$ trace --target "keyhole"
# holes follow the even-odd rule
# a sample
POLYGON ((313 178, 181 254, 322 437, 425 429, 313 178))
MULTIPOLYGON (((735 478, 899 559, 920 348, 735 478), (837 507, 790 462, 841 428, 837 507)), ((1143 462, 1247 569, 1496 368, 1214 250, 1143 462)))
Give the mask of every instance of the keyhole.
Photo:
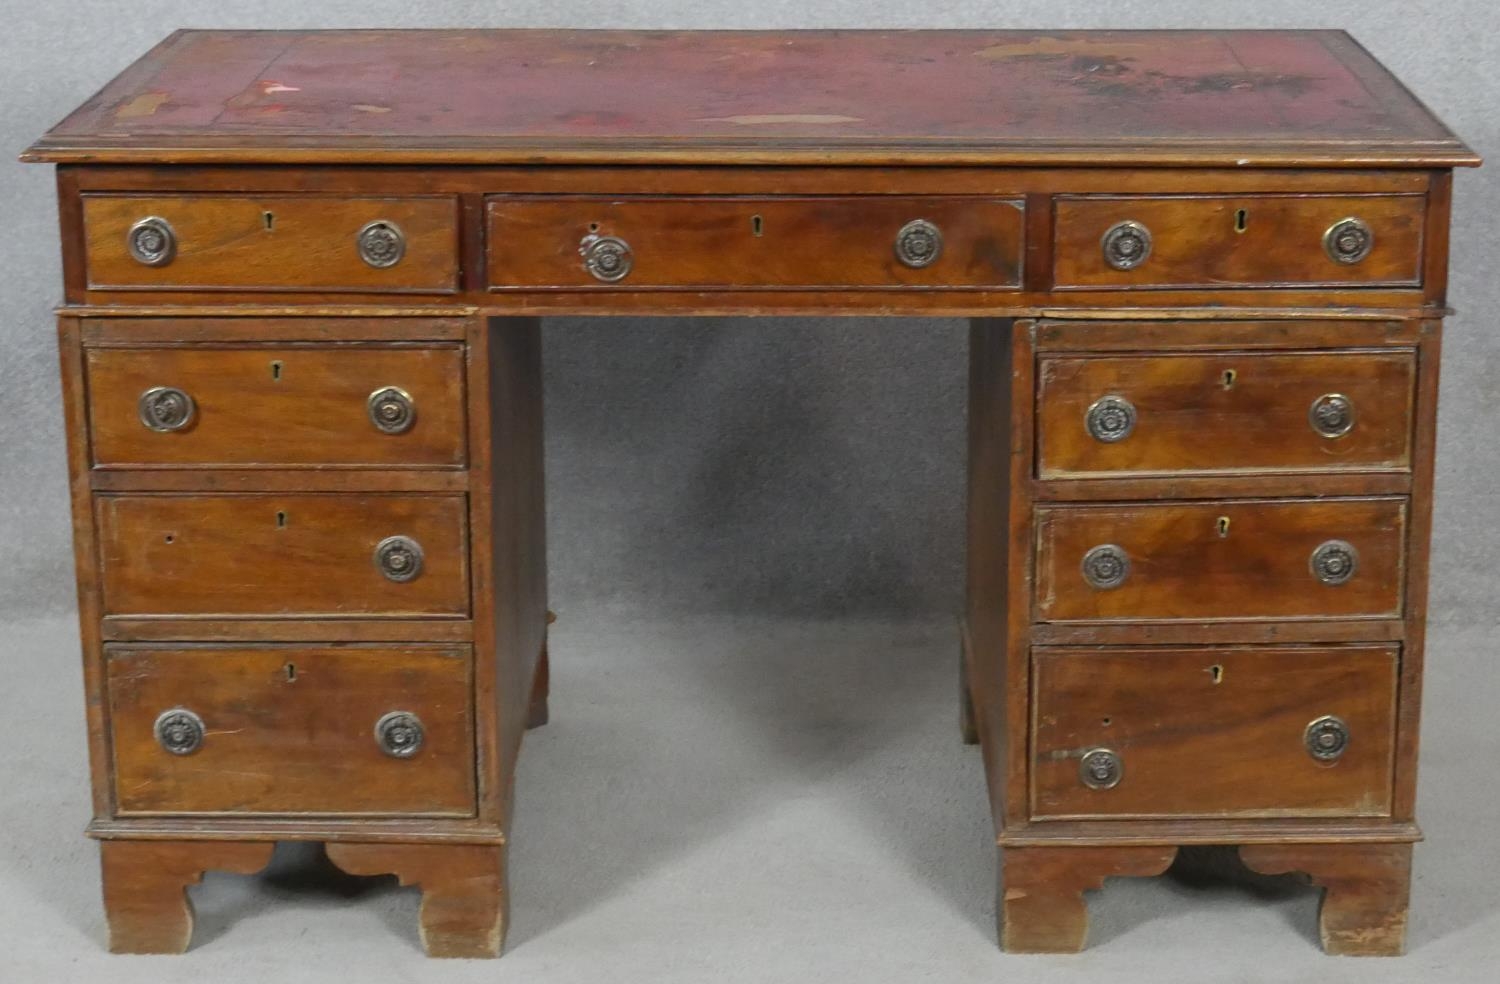
POLYGON ((595 222, 591 222, 588 227, 590 233, 596 233, 599 231, 600 227, 599 223, 595 222))
POLYGON ((752 234, 756 237, 761 237, 763 233, 763 216, 756 214, 751 217, 752 234))
POLYGON ((1241 208, 1236 211, 1235 216, 1235 232, 1242 235, 1247 229, 1248 217, 1248 213, 1247 209, 1241 208))
POLYGON ((297 669, 295 663, 288 662, 285 666, 285 670, 286 680, 289 682, 295 682, 297 674, 297 669))
POLYGON ((270 363, 271 374, 273 381, 279 381, 282 376, 283 363, 279 360, 275 360, 270 363))
POLYGON ((276 511, 276 527, 279 529, 285 529, 287 525, 287 514, 283 511, 276 511))
POLYGON ((1233 369, 1226 369, 1222 375, 1222 383, 1225 390, 1232 389, 1237 379, 1237 372, 1233 369))
POLYGON ((1217 531, 1220 538, 1224 538, 1228 535, 1230 527, 1230 519, 1226 516, 1221 516, 1216 520, 1217 531))
POLYGON ((1212 683, 1216 685, 1221 684, 1224 676, 1224 669, 1222 665, 1216 664, 1208 668, 1212 683))
POLYGON ((169 533, 164 536, 164 542, 167 544, 171 544, 175 542, 175 535, 169 533))
POLYGON ((264 226, 266 231, 272 231, 274 223, 274 214, 270 211, 263 211, 263 218, 264 226))

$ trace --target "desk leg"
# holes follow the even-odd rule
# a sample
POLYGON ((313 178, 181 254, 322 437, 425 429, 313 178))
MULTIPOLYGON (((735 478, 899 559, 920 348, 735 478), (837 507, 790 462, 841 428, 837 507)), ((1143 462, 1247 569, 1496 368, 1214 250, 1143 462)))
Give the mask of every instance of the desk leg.
POLYGON ((206 871, 217 870, 253 875, 269 864, 274 848, 274 842, 130 840, 105 840, 100 843, 103 898, 109 933, 109 949, 114 953, 169 954, 185 953, 191 943, 195 916, 186 889, 200 882, 206 871))
POLYGON ((1324 890, 1319 912, 1320 939, 1325 952, 1335 955, 1366 956, 1399 956, 1405 951, 1412 845, 1406 844, 1278 844, 1246 845, 1240 848, 1241 861, 1254 872, 1270 875, 1300 872, 1324 890))
POLYGON ((999 912, 1002 949, 1012 953, 1065 953, 1081 951, 1086 944, 1089 914, 1083 892, 1102 888, 1106 877, 1153 876, 1165 872, 1177 854, 1176 846, 1088 847, 1022 847, 1002 849, 999 912))
POLYGON ((420 914, 420 936, 428 956, 464 958, 499 957, 508 918, 505 847, 501 845, 408 845, 334 842, 327 844, 328 859, 347 873, 357 875, 395 874, 402 886, 420 886, 423 896, 420 914))

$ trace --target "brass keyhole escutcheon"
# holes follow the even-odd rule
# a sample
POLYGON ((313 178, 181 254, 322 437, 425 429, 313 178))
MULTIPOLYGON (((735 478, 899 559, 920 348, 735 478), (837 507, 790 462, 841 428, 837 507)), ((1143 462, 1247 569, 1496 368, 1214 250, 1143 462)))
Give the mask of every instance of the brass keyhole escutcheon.
POLYGON ((271 376, 274 381, 280 381, 282 377, 283 367, 283 362, 280 360, 273 360, 270 364, 271 376))
POLYGON ((1242 234, 1247 231, 1248 225, 1248 210, 1240 207, 1235 214, 1235 233, 1242 234))
POLYGON ((764 225, 763 218, 759 213, 751 216, 751 223, 752 235, 755 237, 760 237, 763 235, 764 225))
POLYGON ((1220 516, 1216 521, 1216 527, 1217 533, 1220 538, 1227 538, 1231 524, 1230 518, 1226 516, 1220 516))
POLYGON ((1233 369, 1225 369, 1222 375, 1222 385, 1225 390, 1229 390, 1233 388, 1237 380, 1237 371, 1233 369))

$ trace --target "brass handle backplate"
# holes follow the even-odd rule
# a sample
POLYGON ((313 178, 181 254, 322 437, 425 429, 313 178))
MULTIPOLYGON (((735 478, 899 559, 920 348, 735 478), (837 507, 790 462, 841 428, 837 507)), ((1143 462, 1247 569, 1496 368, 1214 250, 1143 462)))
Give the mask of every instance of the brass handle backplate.
POLYGON ((1115 589, 1124 583, 1130 572, 1130 560, 1128 554, 1119 546, 1112 544, 1103 544, 1092 548, 1085 554, 1081 564, 1082 575, 1087 583, 1092 587, 1099 590, 1115 589))
POLYGON ((420 545, 409 537, 397 535, 388 537, 380 541, 374 552, 374 561, 377 568, 383 576, 392 581, 402 583, 412 581, 421 573, 424 562, 424 553, 420 545))
POLYGON ((1334 761, 1341 757, 1347 749, 1350 738, 1349 728, 1343 720, 1331 715, 1316 718, 1307 726, 1304 736, 1305 746, 1309 754, 1318 761, 1334 761))
POLYGON ((142 424, 151 430, 159 432, 181 431, 190 424, 195 416, 196 406, 191 396, 183 390, 173 387, 159 386, 148 389, 142 393, 138 401, 138 415, 142 424))
POLYGON ((403 259, 406 249, 405 236, 399 226, 386 220, 375 220, 362 227, 357 234, 356 245, 361 260, 373 268, 382 269, 395 266, 403 259))
POLYGON ((415 422, 416 412, 414 402, 409 393, 399 387, 387 386, 378 389, 371 393, 367 401, 368 417, 377 429, 388 434, 401 434, 411 429, 415 422))
POLYGON ((416 715, 406 711, 392 711, 381 717, 377 722, 374 729, 375 738, 379 747, 386 755, 396 758, 409 758, 414 756, 424 744, 425 732, 421 721, 416 715))
POLYGON ((1341 585, 1352 579, 1358 568, 1358 551, 1349 543, 1342 540, 1330 540, 1321 544, 1313 551, 1309 562, 1312 573, 1323 584, 1334 586, 1341 585))
POLYGON ((1350 217, 1341 220, 1330 227, 1325 233, 1323 240, 1324 249, 1330 258, 1337 263, 1348 265, 1357 264, 1366 258, 1373 249, 1374 241, 1373 231, 1368 224, 1358 218, 1350 217))
POLYGON ((141 219, 131 226, 127 233, 127 250, 134 259, 147 266, 165 266, 171 262, 176 252, 176 236, 170 224, 161 217, 152 216, 141 219))
POLYGON ((926 219, 916 219, 907 223, 898 231, 895 242, 895 252, 901 263, 911 268, 922 268, 930 265, 939 258, 943 247, 943 236, 938 226, 926 219))
POLYGON ((1148 228, 1139 222, 1128 220, 1116 224, 1106 231, 1100 243, 1106 263, 1115 270, 1128 271, 1141 266, 1150 256, 1152 248, 1152 236, 1148 228))
POLYGON ((1331 393, 1319 396, 1310 405, 1308 417, 1310 426, 1316 433, 1325 438, 1334 439, 1344 436, 1353 428, 1355 421, 1355 412, 1352 400, 1341 394, 1331 393))
POLYGON ((205 734, 204 721, 195 713, 180 706, 163 712, 155 720, 153 729, 156 739, 163 749, 174 755, 183 756, 193 754, 201 747, 205 734))
POLYGON ((1111 443, 1121 441, 1130 435, 1136 423, 1137 413, 1135 406, 1126 398, 1115 395, 1106 395, 1095 402, 1086 410, 1085 425, 1090 435, 1100 442, 1111 443))
POLYGON ((1123 777, 1123 761, 1117 752, 1106 748, 1096 748, 1085 752, 1080 761, 1079 774, 1081 782, 1090 789, 1105 790, 1118 786, 1123 777))
POLYGON ((620 237, 591 235, 583 239, 580 245, 580 253, 583 257, 586 269, 598 281, 610 283, 621 281, 629 274, 633 266, 633 255, 629 244, 620 237))

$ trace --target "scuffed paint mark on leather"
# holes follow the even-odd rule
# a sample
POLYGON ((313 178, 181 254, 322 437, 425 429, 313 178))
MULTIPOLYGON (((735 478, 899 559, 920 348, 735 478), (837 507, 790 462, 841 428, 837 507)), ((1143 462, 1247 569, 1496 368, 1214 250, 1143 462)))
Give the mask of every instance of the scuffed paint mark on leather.
POLYGON ((729 123, 737 125, 811 124, 815 125, 853 123, 863 122, 862 118, 849 116, 829 114, 748 114, 724 117, 700 118, 696 122, 707 123, 729 123))
POLYGON ((156 90, 139 94, 122 105, 115 113, 117 119, 137 118, 153 115, 159 108, 170 100, 170 94, 165 91, 156 90))

